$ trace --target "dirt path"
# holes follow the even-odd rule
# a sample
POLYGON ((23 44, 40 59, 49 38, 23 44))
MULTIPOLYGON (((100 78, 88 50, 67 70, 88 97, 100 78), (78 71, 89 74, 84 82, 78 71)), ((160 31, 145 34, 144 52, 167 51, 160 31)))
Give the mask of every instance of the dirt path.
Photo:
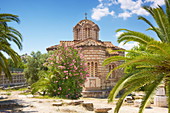
MULTIPOLYGON (((80 105, 75 106, 73 105, 65 105, 57 107, 56 106, 52 106, 53 103, 64 102, 71 101, 69 100, 45 99, 38 99, 32 98, 32 95, 19 95, 19 92, 17 91, 13 92, 12 92, 8 99, 14 100, 21 105, 23 105, 23 107, 22 108, 18 108, 16 113, 94 113, 94 111, 88 111, 80 105)), ((87 98, 82 98, 78 100, 81 100, 85 102, 93 103, 95 109, 96 108, 103 108, 103 107, 107 108, 111 108, 113 109, 109 111, 109 113, 113 113, 113 112, 115 105, 113 104, 109 104, 107 103, 107 99, 103 99, 87 98)), ((168 113, 168 112, 167 108, 156 107, 152 107, 150 108, 146 108, 144 112, 145 113, 168 113)), ((138 108, 133 106, 122 106, 120 110, 120 113, 138 113, 138 108)), ((14 113, 16 112, 11 112, 14 113)))

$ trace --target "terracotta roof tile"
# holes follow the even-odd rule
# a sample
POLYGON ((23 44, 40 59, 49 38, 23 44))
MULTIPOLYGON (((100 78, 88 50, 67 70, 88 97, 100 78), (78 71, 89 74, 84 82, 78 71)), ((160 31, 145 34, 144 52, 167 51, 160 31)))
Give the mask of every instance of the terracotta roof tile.
POLYGON ((102 42, 94 40, 94 39, 89 38, 84 40, 83 40, 76 43, 75 42, 75 46, 101 46, 105 47, 105 44, 102 42))
POLYGON ((53 45, 55 46, 51 46, 45 49, 47 50, 47 51, 56 49, 58 46, 59 45, 53 45))
MULTIPOLYGON (((62 45, 67 46, 72 46, 73 45, 78 47, 79 46, 100 46, 108 48, 122 49, 124 49, 117 46, 115 46, 109 41, 104 41, 96 40, 89 38, 87 38, 87 39, 79 41, 60 41, 60 44, 59 45, 55 45, 47 48, 47 51, 56 49, 57 47, 62 45)), ((116 52, 115 54, 117 54, 116 52)))
POLYGON ((116 47, 109 41, 103 41, 103 42, 106 46, 107 47, 116 47))
POLYGON ((71 46, 75 44, 75 41, 60 41, 60 45, 71 46))

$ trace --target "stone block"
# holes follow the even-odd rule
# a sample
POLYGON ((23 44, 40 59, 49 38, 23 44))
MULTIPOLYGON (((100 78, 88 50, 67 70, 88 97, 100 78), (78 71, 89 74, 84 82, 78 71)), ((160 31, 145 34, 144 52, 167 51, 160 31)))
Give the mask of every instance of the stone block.
POLYGON ((163 85, 161 86, 159 86, 156 92, 156 95, 159 96, 165 96, 165 89, 163 85))
POLYGON ((61 102, 57 102, 59 103, 54 103, 51 105, 56 106, 62 106, 64 104, 61 102))
POLYGON ((135 107, 139 107, 141 105, 142 99, 136 99, 138 100, 134 100, 134 105, 135 107))
POLYGON ((133 103, 133 98, 130 96, 126 96, 125 101, 125 102, 129 103, 133 103))
POLYGON ((158 107, 167 107, 168 105, 167 101, 167 97, 165 96, 155 96, 154 99, 154 105, 158 107))
POLYGON ((85 101, 78 100, 74 100, 76 101, 72 101, 72 105, 79 105, 83 103, 85 101))
MULTIPOLYGON (((136 107, 140 107, 142 100, 143 99, 136 99, 138 100, 134 100, 134 106, 136 107)), ((150 102, 145 106, 149 108, 150 106, 151 108, 151 103, 150 102)))
POLYGON ((66 105, 71 105, 72 104, 72 100, 64 100, 63 104, 64 103, 66 105))
POLYGON ((85 102, 82 104, 83 107, 89 111, 93 111, 94 110, 93 103, 89 103, 85 102))
POLYGON ((95 111, 95 113, 109 113, 107 112, 113 108, 96 108, 95 111))

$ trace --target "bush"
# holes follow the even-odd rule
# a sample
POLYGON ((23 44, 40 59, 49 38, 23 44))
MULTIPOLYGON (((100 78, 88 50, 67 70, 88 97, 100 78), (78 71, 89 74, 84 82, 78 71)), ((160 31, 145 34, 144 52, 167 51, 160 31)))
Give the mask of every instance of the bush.
MULTIPOLYGON (((53 54, 48 57, 46 64, 45 62, 44 66, 48 67, 48 76, 44 77, 44 78, 39 80, 37 83, 33 84, 33 90, 38 84, 38 82, 41 83, 39 82, 44 83, 41 81, 49 79, 45 82, 49 84, 43 84, 46 85, 46 89, 45 91, 51 96, 57 96, 63 98, 76 99, 80 97, 81 96, 82 88, 87 76, 88 76, 87 71, 86 65, 84 59, 83 61, 83 56, 80 52, 80 49, 78 49, 74 47, 69 47, 59 46, 57 50, 53 52, 53 54)), ((38 89, 38 87, 37 90, 34 90, 35 93, 38 89)))

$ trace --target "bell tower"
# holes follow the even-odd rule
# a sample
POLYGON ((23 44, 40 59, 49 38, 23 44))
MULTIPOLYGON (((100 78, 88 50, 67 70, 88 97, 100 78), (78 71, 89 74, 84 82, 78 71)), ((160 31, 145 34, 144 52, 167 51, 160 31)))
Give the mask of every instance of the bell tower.
MULTIPOLYGON (((83 40, 89 38, 96 40, 99 40, 99 32, 100 30, 97 24, 96 24, 90 20, 87 19, 87 16, 85 16, 85 18, 86 19, 82 20, 76 24, 77 25, 73 27, 74 38, 75 42, 77 40, 83 40)), ((88 14, 84 14, 86 15, 88 14)))

